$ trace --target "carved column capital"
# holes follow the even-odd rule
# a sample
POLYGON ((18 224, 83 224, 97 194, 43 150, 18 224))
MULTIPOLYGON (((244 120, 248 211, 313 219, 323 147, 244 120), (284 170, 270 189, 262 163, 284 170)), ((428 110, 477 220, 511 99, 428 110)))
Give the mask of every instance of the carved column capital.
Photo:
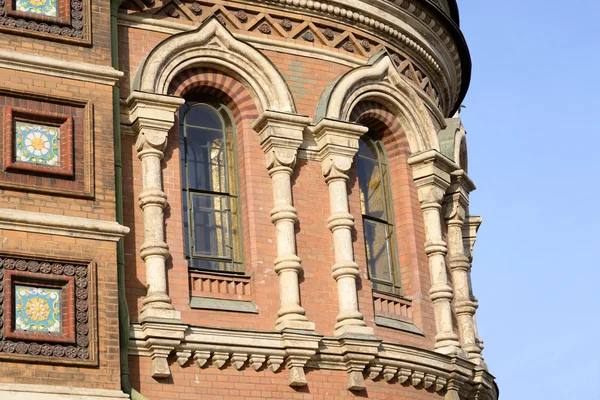
POLYGON ((326 181, 342 179, 347 181, 348 178, 346 174, 352 165, 354 157, 358 150, 358 139, 368 131, 367 127, 351 123, 341 121, 326 119, 322 119, 317 125, 308 127, 308 131, 313 135, 317 143, 318 151, 322 166, 322 171, 326 181))
POLYGON ((451 184, 451 172, 458 168, 456 164, 436 150, 430 150, 411 156, 408 160, 409 165, 412 167, 414 180, 417 186, 419 199, 423 207, 436 207, 442 202, 447 190, 451 184))
POLYGON ((303 139, 303 132, 305 128, 312 121, 307 116, 277 112, 267 110, 260 115, 253 123, 253 128, 259 135, 259 139, 261 147, 265 153, 267 169, 271 172, 274 168, 282 167, 293 168, 295 164, 296 160, 297 151, 303 139))
POLYGON ((129 112, 126 117, 127 123, 131 125, 133 130, 137 135, 136 148, 139 152, 152 149, 158 150, 162 153, 166 145, 167 135, 174 123, 174 116, 179 107, 186 101, 181 98, 138 91, 133 91, 126 101, 127 107, 129 112))

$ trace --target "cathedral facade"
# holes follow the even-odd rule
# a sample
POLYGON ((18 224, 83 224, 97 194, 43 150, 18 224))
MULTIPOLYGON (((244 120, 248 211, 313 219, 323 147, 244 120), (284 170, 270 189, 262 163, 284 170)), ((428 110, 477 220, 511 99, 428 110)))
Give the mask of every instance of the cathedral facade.
POLYGON ((468 174, 466 133, 458 113, 469 85, 471 62, 454 0, 0 0, 0 105, 2 142, 0 180, 0 399, 28 400, 305 399, 498 399, 499 391, 482 355, 483 344, 476 327, 477 302, 470 279, 474 243, 482 219, 469 211, 469 194, 476 188, 468 174))

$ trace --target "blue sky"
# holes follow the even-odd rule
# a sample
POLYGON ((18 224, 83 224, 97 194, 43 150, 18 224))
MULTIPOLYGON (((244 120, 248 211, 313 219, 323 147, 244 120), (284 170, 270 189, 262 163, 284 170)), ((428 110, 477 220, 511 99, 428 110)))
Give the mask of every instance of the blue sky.
POLYGON ((469 173, 479 189, 471 195, 471 213, 481 215, 484 220, 474 252, 473 278, 474 292, 480 303, 477 319, 481 336, 485 344, 484 356, 500 387, 501 399, 561 399, 600 399, 600 352, 598 338, 600 331, 600 263, 598 259, 598 210, 600 179, 599 155, 600 143, 597 119, 600 114, 600 3, 595 1, 517 0, 494 1, 460 0, 461 26, 470 48, 473 61, 473 74, 462 117, 468 133, 469 173))

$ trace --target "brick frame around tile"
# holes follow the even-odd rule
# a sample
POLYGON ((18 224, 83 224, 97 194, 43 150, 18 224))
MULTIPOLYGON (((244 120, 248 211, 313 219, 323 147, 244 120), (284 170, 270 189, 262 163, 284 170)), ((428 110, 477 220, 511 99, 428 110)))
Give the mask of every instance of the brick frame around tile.
POLYGON ((40 363, 97 366, 98 361, 97 305, 96 280, 96 264, 92 261, 69 259, 41 259, 24 255, 0 254, 0 314, 4 326, 0 333, 0 360, 25 361, 40 363), (34 332, 15 331, 13 317, 14 283, 32 286, 51 287, 55 288, 63 285, 67 290, 62 295, 63 318, 61 322, 69 328, 65 334, 57 334, 34 332))
POLYGON ((7 91, 0 89, 0 115, 4 115, 4 123, 0 124, 0 135, 3 139, 3 149, 0 153, 0 164, 4 167, 0 172, 0 188, 71 197, 94 198, 93 109, 91 102, 84 100, 42 96, 27 92, 7 91), (66 160, 71 166, 61 163, 60 167, 46 166, 13 161, 13 144, 12 139, 15 116, 23 120, 50 125, 62 121, 68 137, 61 149, 66 160))

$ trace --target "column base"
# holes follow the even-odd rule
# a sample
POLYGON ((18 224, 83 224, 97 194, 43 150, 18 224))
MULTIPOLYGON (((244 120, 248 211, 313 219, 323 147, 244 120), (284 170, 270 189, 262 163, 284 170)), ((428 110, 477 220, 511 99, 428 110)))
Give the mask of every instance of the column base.
POLYGON ((179 321, 181 320, 181 316, 179 311, 172 309, 146 308, 140 314, 139 318, 141 323, 150 319, 159 319, 174 320, 179 321))
POLYGON ((342 336, 347 334, 356 335, 374 336, 374 330, 372 327, 355 325, 346 325, 335 329, 334 336, 342 336))
POLYGON ((313 322, 305 321, 289 320, 285 320, 277 323, 275 330, 280 331, 287 329, 295 330, 314 331, 315 329, 315 325, 313 322))

